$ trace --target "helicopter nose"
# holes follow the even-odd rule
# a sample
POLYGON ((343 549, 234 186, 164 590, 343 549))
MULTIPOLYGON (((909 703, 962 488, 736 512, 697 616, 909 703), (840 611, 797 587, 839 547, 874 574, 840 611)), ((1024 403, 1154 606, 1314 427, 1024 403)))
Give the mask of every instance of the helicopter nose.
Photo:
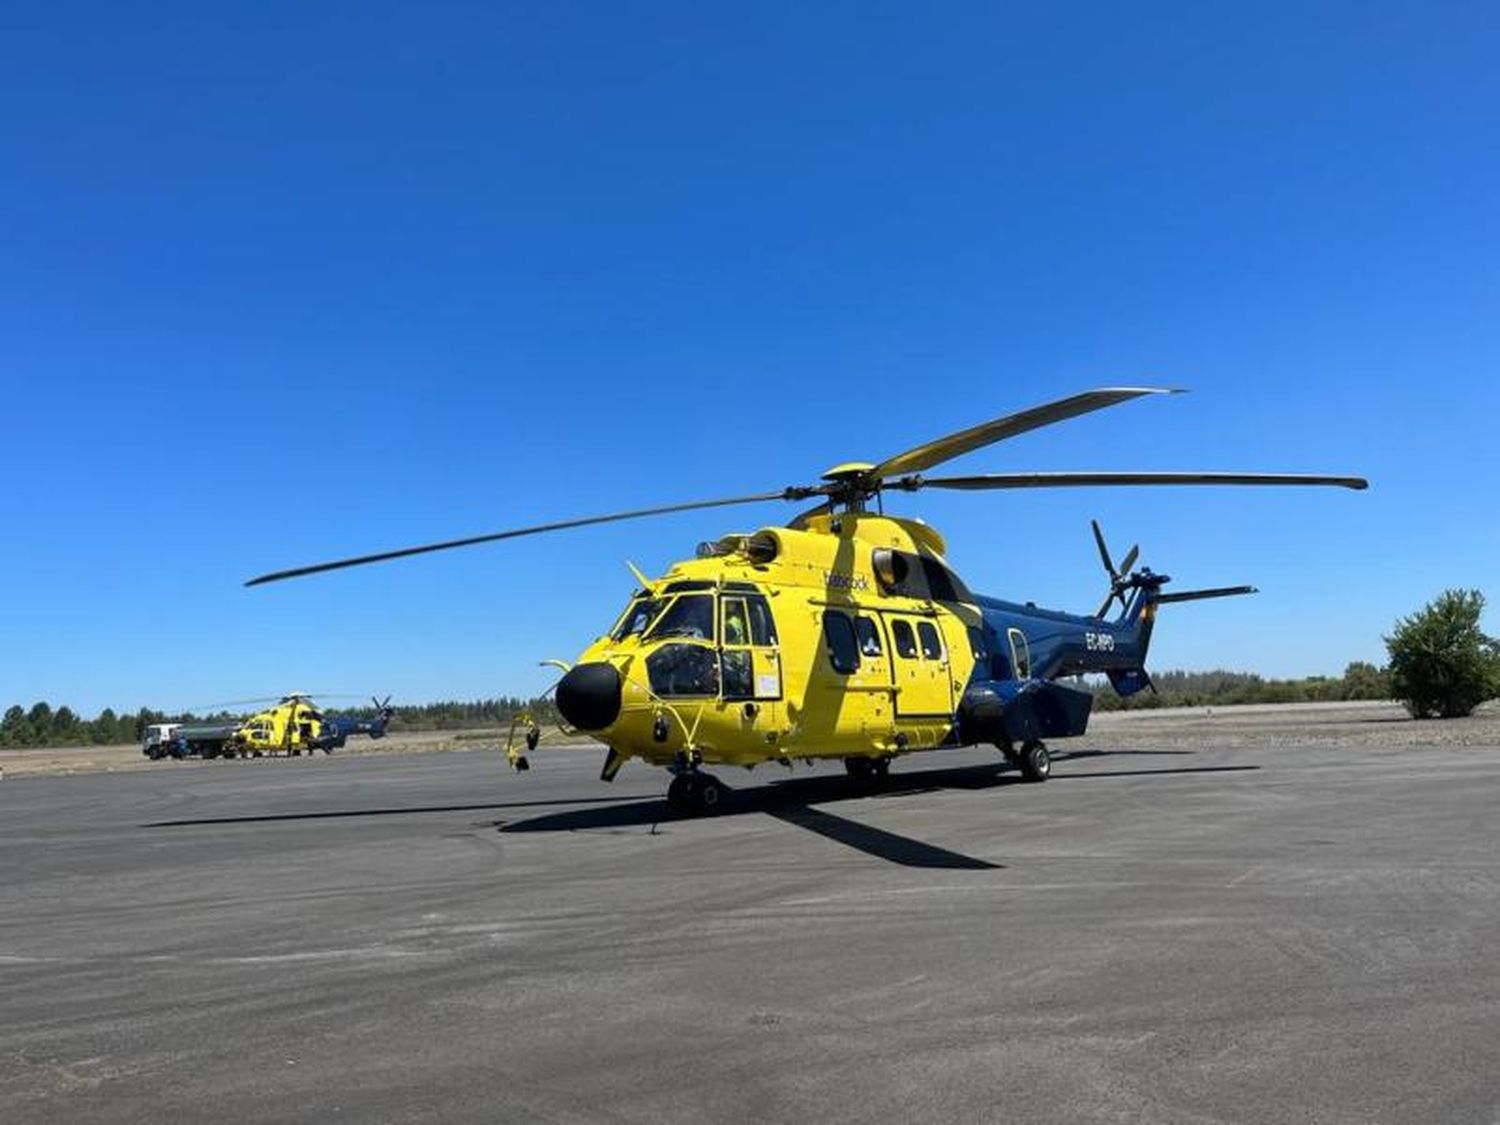
POLYGON ((621 678, 615 667, 609 663, 592 662, 577 665, 568 671, 560 681, 556 690, 556 704, 560 713, 569 724, 581 730, 596 731, 606 728, 618 717, 621 706, 621 678))

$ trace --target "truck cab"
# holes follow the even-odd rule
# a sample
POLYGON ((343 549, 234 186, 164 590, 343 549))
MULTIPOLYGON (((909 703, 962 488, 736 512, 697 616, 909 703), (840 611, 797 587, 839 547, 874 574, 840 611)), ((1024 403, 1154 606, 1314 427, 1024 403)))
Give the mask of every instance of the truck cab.
POLYGON ((181 724, 171 723, 148 724, 143 731, 142 754, 154 760, 170 755, 181 756, 176 744, 176 736, 181 724))

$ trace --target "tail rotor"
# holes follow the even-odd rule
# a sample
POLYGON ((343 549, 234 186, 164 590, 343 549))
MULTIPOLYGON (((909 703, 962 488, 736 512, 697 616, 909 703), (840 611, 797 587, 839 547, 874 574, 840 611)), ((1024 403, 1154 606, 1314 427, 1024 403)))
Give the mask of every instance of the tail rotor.
POLYGON ((1125 591, 1133 587, 1131 569, 1139 556, 1139 545, 1133 545, 1122 560, 1118 570, 1113 562, 1098 520, 1091 520, 1091 526, 1102 563, 1110 579, 1110 591, 1093 616, 1102 620, 1117 598, 1123 611, 1127 606, 1125 591))

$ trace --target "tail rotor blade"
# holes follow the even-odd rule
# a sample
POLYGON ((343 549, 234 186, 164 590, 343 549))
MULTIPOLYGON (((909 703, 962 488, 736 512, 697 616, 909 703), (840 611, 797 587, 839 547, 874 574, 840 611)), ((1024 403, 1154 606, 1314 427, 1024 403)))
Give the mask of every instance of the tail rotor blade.
POLYGON ((1110 557, 1104 536, 1097 520, 1091 520, 1091 525, 1098 550, 1104 567, 1113 580, 1118 574, 1110 557))

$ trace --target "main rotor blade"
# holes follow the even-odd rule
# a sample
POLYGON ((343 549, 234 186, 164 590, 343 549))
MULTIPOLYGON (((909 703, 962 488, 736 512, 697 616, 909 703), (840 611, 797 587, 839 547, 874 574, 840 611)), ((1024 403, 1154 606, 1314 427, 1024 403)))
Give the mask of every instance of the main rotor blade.
POLYGON ((1213 472, 1045 472, 1047 473, 989 474, 960 477, 928 478, 917 476, 886 482, 885 488, 912 491, 923 488, 976 490, 1096 486, 1183 485, 1281 485, 1336 486, 1356 490, 1367 489, 1366 478, 1301 474, 1221 473, 1213 472))
POLYGON ((1132 546, 1123 560, 1120 565, 1120 573, 1126 575, 1130 573, 1133 566, 1139 556, 1139 544, 1132 546))
POLYGON ((1146 395, 1180 393, 1167 388, 1103 388, 1085 392, 992 420, 959 432, 941 437, 887 459, 868 471, 868 477, 879 479, 919 472, 978 448, 1083 414, 1146 395))
POLYGON ((213 703, 200 704, 183 709, 182 713, 193 714, 209 713, 233 707, 249 706, 266 703, 277 703, 285 696, 266 696, 230 701, 221 701, 213 703))
POLYGON ((547 532, 693 510, 738 505, 784 499, 798 499, 814 493, 813 489, 788 488, 784 490, 742 497, 690 502, 563 521, 360 556, 273 572, 253 578, 244 584, 248 587, 322 572, 547 532))

